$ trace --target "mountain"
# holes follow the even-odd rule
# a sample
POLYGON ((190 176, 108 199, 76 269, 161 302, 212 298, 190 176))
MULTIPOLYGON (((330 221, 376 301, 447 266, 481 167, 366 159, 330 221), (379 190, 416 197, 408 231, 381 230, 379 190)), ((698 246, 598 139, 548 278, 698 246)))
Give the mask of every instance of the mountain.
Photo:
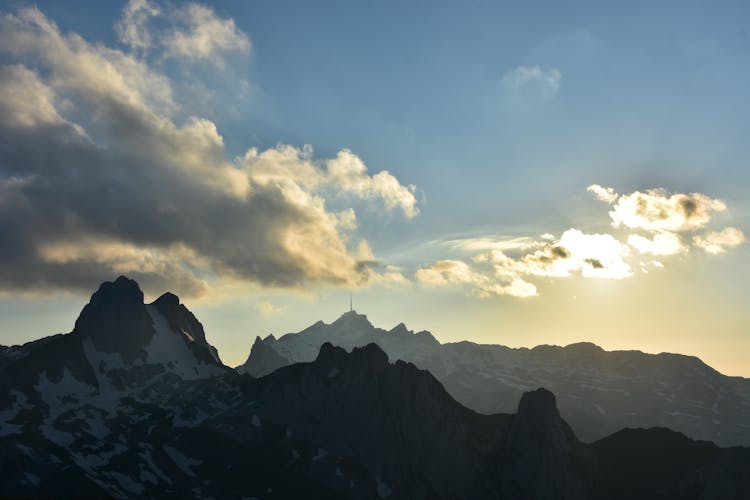
POLYGON ((312 361, 323 343, 328 342, 348 350, 370 343, 378 344, 391 358, 408 361, 436 376, 455 399, 470 408, 485 414, 515 411, 514 404, 526 391, 545 386, 557 395, 561 413, 581 439, 591 443, 625 427, 669 427, 693 438, 712 441, 724 446, 750 445, 750 380, 721 374, 695 357, 664 353, 655 355, 634 351, 606 351, 591 343, 513 349, 499 345, 484 345, 467 342, 441 344, 427 331, 414 333, 401 324, 388 331, 373 326, 364 315, 351 310, 329 325, 320 321, 300 332, 279 337, 256 338, 247 361, 236 370, 260 377, 288 364, 312 361))
MULTIPOLYGON (((164 404, 152 394, 142 393, 123 399, 103 423, 95 415, 105 410, 90 404, 78 406, 88 418, 76 423, 67 412, 55 419, 56 430, 35 431, 34 403, 24 403, 24 415, 9 422, 16 428, 0 436, 0 496, 183 498, 187 497, 242 498, 480 499, 489 498, 575 499, 598 498, 742 498, 750 486, 746 471, 750 464, 750 449, 720 449, 710 443, 693 441, 674 431, 630 429, 589 446, 580 442, 558 413, 554 395, 543 388, 523 394, 515 414, 481 415, 455 402, 431 374, 401 360, 391 364, 383 351, 373 343, 349 352, 325 343, 315 361, 290 365, 260 379, 228 373, 218 378, 185 380, 167 399, 180 404, 164 404), (186 419, 180 414, 198 402, 213 401, 198 410, 202 418, 186 419)), ((80 387, 68 387, 66 397, 81 398, 80 387)))
POLYGON ((125 381, 120 376, 126 368, 133 367, 139 373, 152 375, 170 373, 186 379, 206 377, 223 373, 228 369, 220 362, 216 349, 207 342, 203 328, 191 312, 182 305, 174 294, 166 293, 150 304, 144 304, 142 292, 136 282, 122 276, 111 282, 104 282, 94 294, 76 321, 72 332, 65 335, 56 335, 11 348, 0 359, 7 378, 19 384, 39 378, 39 384, 57 385, 71 379, 101 390, 112 382, 120 389, 125 381))
MULTIPOLYGON (((695 441, 668 429, 624 429, 592 444, 582 443, 561 416, 555 395, 543 387, 522 393, 511 413, 481 414, 457 402, 431 373, 403 360, 392 361, 374 342, 348 351, 324 341, 312 360, 281 367, 260 378, 223 367, 196 318, 171 293, 146 306, 136 282, 120 278, 102 285, 80 315, 73 332, 0 351, 7 362, 0 369, 0 498, 179 498, 464 499, 747 498, 750 491, 750 448, 718 448, 714 443, 695 441)), ((360 316, 345 318, 364 324, 360 316)))

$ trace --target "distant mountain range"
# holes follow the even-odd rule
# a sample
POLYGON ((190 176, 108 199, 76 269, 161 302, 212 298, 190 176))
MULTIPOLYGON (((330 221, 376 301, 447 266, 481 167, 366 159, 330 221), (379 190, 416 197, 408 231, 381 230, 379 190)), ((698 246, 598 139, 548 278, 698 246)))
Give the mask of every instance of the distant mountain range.
MULTIPOLYGON (((141 498, 222 498, 501 499, 750 498, 750 448, 724 448, 663 428, 621 430, 591 444, 581 443, 557 410, 555 394, 541 387, 522 393, 513 403, 513 413, 480 414, 455 401, 433 374, 405 361, 390 362, 385 350, 372 342, 348 351, 324 341, 310 361, 268 369, 273 372, 259 378, 224 367, 196 318, 170 293, 147 305, 136 283, 123 277, 102 285, 79 316, 72 333, 49 337, 21 346, 0 349, 0 497, 141 498)), ((345 323, 361 321, 361 316, 352 314, 333 324, 346 335, 345 323)), ((274 350, 266 352, 268 361, 286 355, 274 350)), ((261 340, 252 351, 274 349, 261 340)), ((421 342, 435 339, 409 333, 421 342)))
POLYGON ((441 344, 427 331, 414 333, 401 324, 389 331, 374 327, 364 315, 350 311, 329 325, 320 321, 298 333, 287 334, 281 337, 256 338, 247 361, 237 370, 258 377, 292 363, 312 361, 326 341, 348 350, 371 343, 377 344, 394 360, 399 359, 410 362, 434 375, 457 401, 478 412, 487 414, 512 412, 523 393, 543 386, 556 394, 562 415, 580 439, 590 442, 627 427, 669 427, 695 439, 708 440, 723 446, 750 445, 750 379, 724 376, 695 357, 665 353, 654 355, 636 351, 606 351, 591 343, 572 344, 565 347, 543 345, 530 349, 464 342, 441 344))

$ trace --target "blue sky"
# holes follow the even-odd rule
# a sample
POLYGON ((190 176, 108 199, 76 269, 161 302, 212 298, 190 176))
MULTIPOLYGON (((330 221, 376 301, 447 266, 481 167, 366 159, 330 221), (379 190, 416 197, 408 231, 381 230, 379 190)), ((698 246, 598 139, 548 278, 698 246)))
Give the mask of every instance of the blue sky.
MULTIPOLYGON (((721 370, 750 375, 740 354, 750 349, 750 317, 742 305, 750 298, 743 285, 750 278, 747 244, 723 229, 748 230, 750 67, 750 6, 742 1, 708 7, 704 2, 632 2, 617 5, 598 2, 359 2, 268 2, 211 2, 211 18, 235 23, 229 45, 202 59, 163 43, 175 23, 184 25, 190 3, 150 3, 161 11, 146 23, 154 40, 147 51, 128 46, 116 32, 126 3, 36 2, 37 8, 65 34, 78 33, 94 52, 102 46, 123 53, 166 81, 176 107, 162 114, 179 127, 195 116, 212 122, 223 141, 222 157, 231 162, 252 147, 264 152, 282 143, 300 149, 310 143, 319 162, 347 149, 367 166, 366 192, 327 178, 311 189, 326 202, 326 216, 352 207, 356 212, 357 230, 344 233, 345 259, 355 255, 357 242, 365 239, 380 267, 362 283, 353 284, 350 274, 326 278, 326 270, 305 271, 300 281, 256 271, 257 261, 239 263, 235 253, 206 251, 198 236, 181 234, 168 244, 183 243, 197 254, 184 261, 194 278, 209 283, 202 295, 167 273, 140 281, 152 297, 164 288, 175 289, 206 324, 209 336, 231 364, 241 363, 254 336, 299 329, 319 319, 334 320, 352 288, 359 308, 384 328, 404 320, 410 327, 431 329, 444 342, 462 339, 519 346, 592 340, 606 347, 696 353, 721 370), (519 263, 526 254, 549 252, 571 228, 586 234, 608 234, 622 244, 631 274, 588 279, 585 258, 568 269, 541 269, 488 260, 486 246, 473 252, 479 236, 497 243, 528 237, 530 246, 504 251, 519 263), (618 228, 610 214, 621 201, 601 202, 586 188, 594 184, 615 189, 624 204, 635 193, 661 188, 656 204, 699 193, 708 211, 705 218, 653 229, 624 215, 618 228), (659 257, 639 250, 631 234, 649 238, 668 232, 684 243, 659 257), (370 179, 386 169, 404 190, 392 199, 370 179), (721 252, 707 253, 706 234, 724 234, 721 252), (533 297, 508 288, 515 277, 536 287, 533 297), (413 194, 418 215, 408 215, 407 190, 413 194), (408 284, 383 280, 387 273, 399 273, 408 284), (721 200, 725 209, 710 209, 713 200, 721 200), (453 261, 451 271, 433 265, 453 261)), ((111 264, 114 243, 151 252, 166 252, 164 239, 145 232, 118 233, 98 219, 76 229, 70 237, 96 239, 99 255, 60 246, 65 234, 45 239, 46 258, 106 263, 98 272, 61 271, 60 280, 7 278, 0 307, 0 343, 14 343, 70 328, 78 308, 101 279, 113 279, 123 263, 111 264)), ((0 63, 28 67, 54 92, 56 110, 67 122, 79 124, 95 143, 116 146, 118 139, 89 111, 99 105, 82 82, 63 85, 52 77, 63 69, 24 48, 16 25, 10 23, 0 35, 12 50, 1 51, 0 63)), ((112 188, 131 183, 125 162, 112 162, 112 188)), ((285 219, 268 222, 260 216, 251 226, 272 233, 285 219)), ((28 3, 1 2, 3 12, 14 16, 28 3)), ((149 212, 133 195, 122 207, 149 212)), ((148 88, 138 95, 151 107, 154 96, 148 88)), ((0 171, 3 177, 19 175, 17 167, 0 171)), ((22 234, 38 243, 42 235, 28 231, 22 234)), ((5 256, 7 269, 18 269, 18 263, 5 256)), ((196 215, 216 209, 197 204, 196 215)), ((188 191, 195 201, 203 199, 200 191, 188 191)), ((583 237, 581 246, 599 244, 583 237)))

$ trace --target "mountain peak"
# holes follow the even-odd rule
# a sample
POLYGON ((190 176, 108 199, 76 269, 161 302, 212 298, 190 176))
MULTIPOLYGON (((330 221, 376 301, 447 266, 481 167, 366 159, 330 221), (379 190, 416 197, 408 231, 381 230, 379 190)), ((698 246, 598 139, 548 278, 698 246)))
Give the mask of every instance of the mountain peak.
POLYGON ((534 424, 547 424, 559 418, 559 413, 557 408, 556 397, 551 391, 543 388, 539 388, 533 391, 529 391, 524 393, 520 401, 518 409, 518 416, 528 420, 534 424))
POLYGON ((393 328, 391 329, 389 333, 395 334, 399 334, 403 335, 404 334, 411 333, 403 322, 401 322, 393 328))
POLYGON ((174 294, 170 292, 166 292, 156 299, 153 303, 155 305, 160 309, 164 308, 169 309, 176 309, 180 305, 180 301, 179 297, 174 294))
POLYGON ((373 325, 369 321, 366 315, 357 313, 354 309, 345 313, 332 323, 332 325, 341 326, 345 326, 351 328, 373 328, 373 325))
POLYGON ((143 293, 136 281, 121 275, 112 282, 108 281, 102 282, 97 291, 91 296, 90 303, 95 304, 117 302, 123 302, 143 304, 143 293))
POLYGON ((361 347, 355 347, 349 354, 342 347, 334 346, 330 342, 326 342, 321 345, 319 353, 315 361, 316 364, 321 364, 325 365, 343 362, 351 363, 356 367, 372 368, 388 365, 388 356, 376 343, 370 343, 361 347))
POLYGON ((98 350, 106 352, 120 352, 128 361, 143 355, 142 349, 151 339, 154 334, 151 318, 146 311, 143 301, 143 294, 136 281, 120 275, 114 282, 104 282, 92 296, 89 302, 84 308, 76 321, 73 333, 82 337, 90 337, 98 350))
POLYGON ((566 350, 581 354, 582 355, 597 355, 605 352, 603 348, 594 343, 590 342, 577 342, 565 346, 566 350))

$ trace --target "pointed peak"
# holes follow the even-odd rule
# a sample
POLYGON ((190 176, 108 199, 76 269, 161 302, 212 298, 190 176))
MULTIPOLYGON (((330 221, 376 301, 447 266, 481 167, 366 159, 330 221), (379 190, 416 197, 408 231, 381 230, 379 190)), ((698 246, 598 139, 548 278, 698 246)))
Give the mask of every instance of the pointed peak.
POLYGON ((343 325, 353 327, 365 327, 372 328, 373 326, 369 321, 366 315, 357 313, 356 311, 352 310, 345 313, 332 323, 332 325, 342 326, 343 325))
POLYGON ((401 322, 389 331, 389 333, 396 334, 408 334, 413 333, 413 332, 409 330, 403 322, 401 322))
POLYGON ((152 304, 161 310, 174 310, 178 308, 180 304, 180 300, 178 296, 170 292, 166 292, 156 299, 152 304))

